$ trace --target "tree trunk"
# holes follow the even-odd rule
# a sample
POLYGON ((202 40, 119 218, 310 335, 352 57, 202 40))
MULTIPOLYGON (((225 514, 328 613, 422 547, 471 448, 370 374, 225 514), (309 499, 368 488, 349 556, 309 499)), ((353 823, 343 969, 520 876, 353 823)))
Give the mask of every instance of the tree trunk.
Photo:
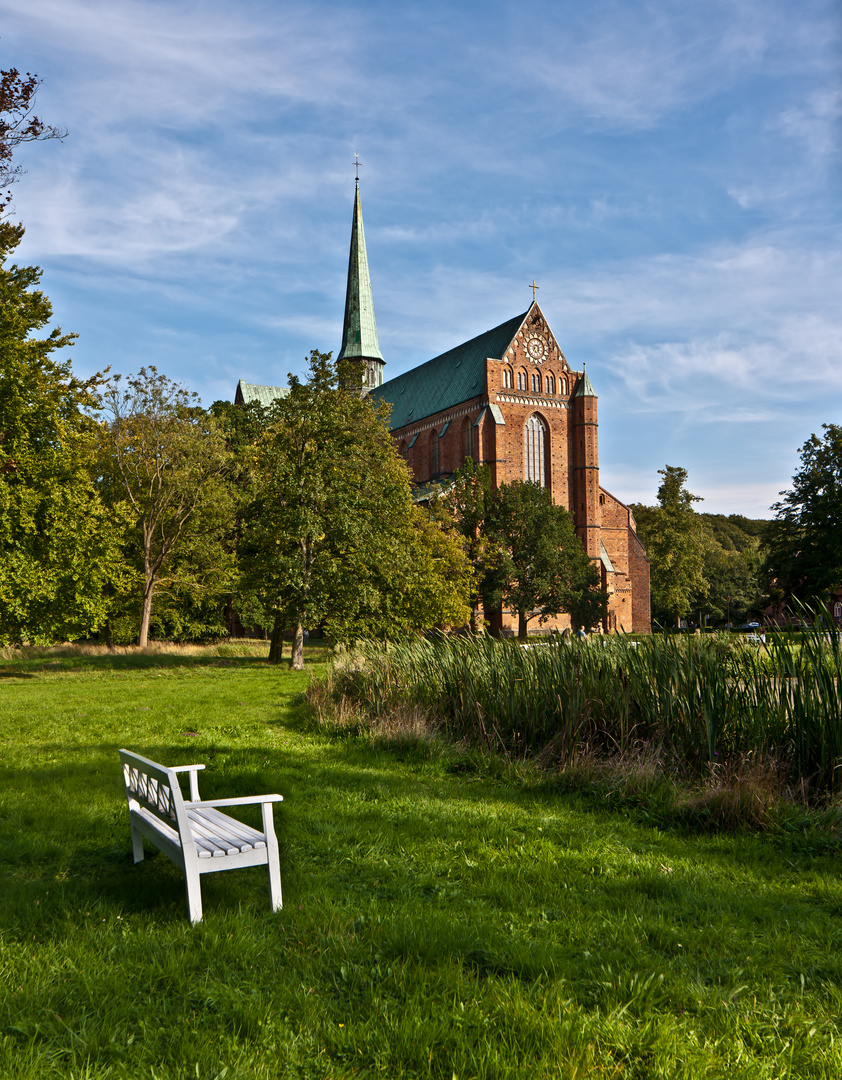
POLYGON ((293 670, 304 670, 304 664, 303 648, 304 642, 304 628, 300 621, 296 623, 294 638, 292 646, 292 656, 291 665, 293 670))
POLYGON ((270 644, 270 648, 268 658, 268 663, 280 663, 282 658, 283 636, 284 622, 279 614, 275 619, 273 626, 270 644))
POLYGON ((527 618, 525 610, 518 610, 518 640, 524 643, 527 639, 527 618))
POLYGON ((139 647, 146 648, 148 643, 148 637, 155 583, 154 579, 148 581, 144 591, 142 611, 138 643, 139 647))

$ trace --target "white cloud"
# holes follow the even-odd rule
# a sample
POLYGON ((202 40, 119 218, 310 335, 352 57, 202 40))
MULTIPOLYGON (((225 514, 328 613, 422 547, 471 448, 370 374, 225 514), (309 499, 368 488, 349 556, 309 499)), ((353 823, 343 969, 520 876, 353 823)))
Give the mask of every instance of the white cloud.
POLYGON ((828 89, 812 94, 804 107, 793 107, 782 112, 779 117, 777 126, 783 134, 801 143, 813 158, 823 158, 840 150, 839 134, 842 117, 842 89, 828 89))
POLYGON ((144 0, 31 0, 26 6, 3 3, 6 35, 37 36, 41 43, 75 57, 77 80, 68 80, 67 93, 82 94, 91 116, 101 122, 151 118, 189 128, 258 107, 258 102, 278 98, 317 103, 335 98, 338 88, 353 78, 352 61, 355 49, 354 16, 339 9, 320 22, 290 4, 248 4, 235 6, 207 0, 198 9, 191 4, 144 0), (101 80, 99 95, 89 96, 86 83, 92 74, 101 80))
POLYGON ((665 4, 639 5, 600 4, 600 17, 589 19, 583 26, 565 20, 561 29, 554 28, 519 48, 520 64, 569 109, 603 122, 636 129, 650 127, 672 111, 694 101, 720 92, 736 75, 761 62, 778 30, 778 22, 768 4, 747 3, 709 4, 698 8, 665 4))

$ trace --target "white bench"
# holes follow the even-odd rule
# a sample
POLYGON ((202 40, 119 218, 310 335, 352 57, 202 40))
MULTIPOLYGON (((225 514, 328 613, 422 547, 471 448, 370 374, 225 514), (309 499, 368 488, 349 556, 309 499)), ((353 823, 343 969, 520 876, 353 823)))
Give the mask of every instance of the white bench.
POLYGON ((143 837, 147 838, 185 872, 190 920, 194 923, 202 919, 202 908, 200 879, 202 874, 253 865, 268 865, 271 909, 276 912, 282 905, 279 853, 273 823, 273 803, 284 801, 278 794, 202 801, 199 795, 197 772, 205 768, 204 764, 167 767, 121 748, 120 755, 130 815, 134 863, 144 860, 143 837), (221 812, 216 808, 258 804, 262 805, 263 833, 221 812), (190 779, 190 801, 184 801, 177 776, 179 772, 188 772, 190 779))

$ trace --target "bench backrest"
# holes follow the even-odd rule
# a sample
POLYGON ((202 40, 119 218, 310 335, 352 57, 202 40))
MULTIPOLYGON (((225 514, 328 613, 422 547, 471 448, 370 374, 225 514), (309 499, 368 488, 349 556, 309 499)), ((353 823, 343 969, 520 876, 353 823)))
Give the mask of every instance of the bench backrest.
POLYGON ((188 827, 184 802, 176 772, 164 766, 125 749, 119 751, 129 805, 134 801, 149 811, 163 822, 181 833, 188 827))

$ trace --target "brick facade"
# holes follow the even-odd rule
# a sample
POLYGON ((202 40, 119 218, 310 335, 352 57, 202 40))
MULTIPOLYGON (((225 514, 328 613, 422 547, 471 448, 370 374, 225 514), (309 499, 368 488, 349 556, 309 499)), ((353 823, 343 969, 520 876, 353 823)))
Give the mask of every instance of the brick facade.
MULTIPOLYGON (((610 596, 603 631, 649 632, 650 626, 649 565, 629 508, 599 484, 598 402, 585 372, 572 371, 536 302, 521 319, 500 326, 506 346, 493 331, 377 388, 372 396, 391 402, 397 423, 392 433, 418 484, 445 479, 463 464, 467 456, 489 467, 494 485, 519 479, 535 479, 549 487, 554 501, 572 513, 576 530, 589 556, 600 565, 603 583, 610 596), (414 394, 416 420, 409 420, 400 407, 414 394), (482 358, 476 350, 493 341, 498 356, 482 358), (454 403, 460 392, 449 392, 457 382, 474 394, 454 403), (439 399, 446 406, 423 416, 424 406, 434 406, 439 399), (425 378, 434 389, 423 394, 425 378), (474 364, 470 375, 459 369, 474 364)), ((570 618, 563 616, 544 624, 530 623, 531 630, 568 627, 570 618)), ((502 627, 505 632, 516 626, 514 613, 502 612, 502 627)))

